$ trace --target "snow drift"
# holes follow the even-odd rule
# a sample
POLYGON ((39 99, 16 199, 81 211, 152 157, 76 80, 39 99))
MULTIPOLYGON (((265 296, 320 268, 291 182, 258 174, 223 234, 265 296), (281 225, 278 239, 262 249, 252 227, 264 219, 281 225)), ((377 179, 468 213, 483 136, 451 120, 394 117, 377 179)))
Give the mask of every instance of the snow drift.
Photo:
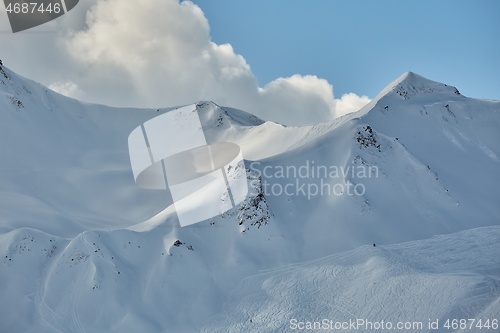
POLYGON ((225 214, 189 227, 180 228, 168 192, 140 189, 133 180, 126 139, 132 130, 149 119, 173 109, 121 109, 83 103, 64 97, 3 67, 0 71, 0 174, 0 332, 99 332, 290 331, 289 321, 296 317, 322 317, 421 320, 454 316, 498 317, 500 310, 500 264, 496 255, 499 251, 500 193, 500 102, 471 99, 461 95, 457 89, 408 72, 389 85, 371 103, 359 111, 327 123, 303 127, 288 127, 262 120, 244 112, 203 101, 196 104, 207 140, 233 142, 241 146, 251 190, 245 201, 225 214), (359 174, 360 170, 374 170, 370 176, 359 174))

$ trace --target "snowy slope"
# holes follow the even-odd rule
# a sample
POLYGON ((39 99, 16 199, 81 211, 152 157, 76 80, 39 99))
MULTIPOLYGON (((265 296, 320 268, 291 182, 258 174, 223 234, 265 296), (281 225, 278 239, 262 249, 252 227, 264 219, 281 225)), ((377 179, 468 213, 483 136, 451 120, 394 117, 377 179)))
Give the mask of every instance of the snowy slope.
POLYGON ((435 291, 443 287, 448 304, 433 304, 441 316, 455 314, 466 294, 476 295, 483 315, 498 315, 499 263, 492 255, 499 250, 498 227, 482 228, 500 223, 499 182, 500 103, 470 99, 460 95, 456 89, 407 72, 362 110, 331 122, 307 127, 288 127, 261 120, 242 111, 220 107, 210 101, 197 103, 201 120, 208 142, 231 141, 241 145, 252 190, 244 203, 223 215, 186 228, 180 228, 168 192, 140 189, 133 181, 126 139, 133 128, 170 109, 120 109, 81 103, 57 94, 2 67, 0 75, 0 227, 0 332, 193 332, 244 328, 250 331, 282 331, 286 309, 293 306, 296 315, 304 316, 310 310, 319 316, 339 313, 333 303, 319 311, 320 305, 298 291, 312 288, 303 270, 319 277, 327 271, 339 271, 340 281, 322 277, 316 285, 328 299, 333 290, 344 290, 341 297, 370 302, 350 315, 377 316, 372 307, 383 301, 385 319, 389 313, 411 316, 397 311, 401 306, 387 290, 396 289, 400 296, 412 296, 410 306, 428 301, 428 294, 416 293, 411 281, 435 291), (338 176, 304 177, 275 173, 287 167, 295 169, 312 164, 336 169, 377 167, 377 176, 365 178, 349 172, 338 176), (358 196, 345 193, 317 195, 297 191, 292 195, 269 192, 271 188, 283 188, 298 181, 313 190, 315 186, 328 186, 346 190, 363 185, 364 192, 358 196), (244 299, 268 282, 255 275, 267 269, 273 291, 267 296, 244 299), (475 287, 484 281, 490 286, 492 297, 486 297, 475 287), (294 264, 296 269, 282 278, 283 271, 274 269, 294 264), (456 271, 461 264, 472 277, 462 279, 456 271), (457 245, 458 239, 477 239, 472 245, 457 245), (420 240, 470 229, 465 232, 436 239, 420 240), (260 305, 279 309, 278 313, 257 309, 260 305), (352 270, 341 270, 347 260, 353 261, 352 270), (432 254, 442 252, 443 256, 421 263, 432 254), (434 271, 446 261, 457 263, 434 271), (372 278, 353 277, 355 271, 372 278), (444 284, 452 278, 457 287, 444 284), (367 298, 366 292, 374 292, 374 299, 367 298), (247 306, 253 313, 242 313, 247 306), (365 247, 376 242, 377 248, 365 247))
MULTIPOLYGON (((4 213, 0 230, 5 231, 20 227, 32 227, 58 235, 73 236, 88 229, 122 227, 131 225, 148 218, 167 206, 169 198, 155 192, 138 188, 130 174, 131 170, 127 142, 128 136, 133 129, 145 121, 171 109, 119 109, 96 105, 89 105, 59 95, 36 83, 19 77, 4 66, 0 78, 0 149, 2 156, 0 163, 0 208, 4 213), (27 212, 24 208, 27 204, 31 207, 27 212)), ((287 150, 308 133, 309 129, 289 129, 277 124, 265 123, 253 116, 241 111, 231 110, 232 117, 212 103, 201 103, 204 126, 211 140, 239 139, 246 158, 259 158, 287 150), (256 135, 261 138, 245 149, 256 135), (266 147, 269 139, 275 142, 274 147, 266 147)))
MULTIPOLYGON (((500 103, 470 99, 458 94, 455 88, 431 81, 412 73, 407 73, 390 85, 369 105, 358 112, 336 120, 334 128, 317 139, 294 150, 260 161, 260 169, 278 170, 276 166, 305 165, 309 160, 310 164, 355 170, 377 167, 378 176, 363 178, 348 172, 344 177, 315 177, 301 181, 308 184, 317 184, 321 189, 322 181, 340 185, 340 189, 351 189, 357 184, 364 185, 364 195, 317 195, 310 198, 302 193, 291 197, 284 195, 268 197, 269 205, 281 214, 275 216, 282 233, 293 233, 295 239, 300 239, 302 259, 313 259, 325 254, 349 249, 369 243, 394 243, 429 237, 433 235, 453 232, 474 227, 491 225, 500 223, 500 208, 497 203, 500 196, 499 148, 500 136, 500 103)), ((296 181, 293 173, 284 178, 268 177, 269 189, 277 183, 283 187, 296 181)))
MULTIPOLYGON (((500 226, 475 229, 429 239, 378 247, 364 246, 354 250, 326 257, 315 261, 291 265, 246 278, 234 289, 223 313, 213 318, 203 327, 202 332, 293 332, 298 330, 299 321, 304 326, 319 322, 325 331, 364 331, 391 332, 391 325, 395 330, 398 324, 407 325, 405 332, 446 332, 446 319, 475 318, 485 320, 500 319, 500 259, 498 255, 498 241, 500 237, 500 226), (352 321, 356 323, 355 328, 341 330, 335 326, 352 321), (375 325, 384 321, 386 329, 369 329, 375 325), (429 323, 438 320, 438 326, 429 329, 429 323)), ((483 330, 475 325, 456 332, 478 332, 483 330)))

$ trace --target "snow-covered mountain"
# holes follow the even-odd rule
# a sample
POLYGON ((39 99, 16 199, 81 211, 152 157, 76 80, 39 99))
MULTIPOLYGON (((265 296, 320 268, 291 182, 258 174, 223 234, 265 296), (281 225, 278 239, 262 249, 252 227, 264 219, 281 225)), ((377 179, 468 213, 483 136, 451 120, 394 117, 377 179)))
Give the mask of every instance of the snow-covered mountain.
POLYGON ((205 135, 210 142, 229 141, 241 146, 251 191, 244 202, 224 215, 181 229, 167 191, 140 189, 133 180, 126 138, 135 127, 171 109, 121 109, 82 103, 58 94, 1 66, 0 74, 0 332, 284 332, 293 331, 290 320, 351 319, 427 321, 431 319, 460 318, 494 319, 500 317, 500 205, 500 102, 471 99, 460 94, 456 88, 425 79, 413 73, 405 73, 386 88, 364 109, 327 123, 303 127, 289 127, 263 121, 247 113, 208 102, 196 104, 205 135))

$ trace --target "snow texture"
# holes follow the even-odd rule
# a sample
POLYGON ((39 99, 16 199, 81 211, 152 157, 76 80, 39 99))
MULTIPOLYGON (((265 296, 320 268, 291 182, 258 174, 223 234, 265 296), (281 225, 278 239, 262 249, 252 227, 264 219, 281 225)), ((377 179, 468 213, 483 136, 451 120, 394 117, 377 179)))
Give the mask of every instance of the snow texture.
MULTIPOLYGON (((197 104, 207 142, 231 141, 241 146, 251 192, 243 203, 220 216, 181 229, 168 191, 140 189, 134 182, 126 142, 131 131, 147 120, 174 109, 127 109, 82 103, 57 94, 0 66, 0 327, 1 332, 288 332, 290 319, 314 320, 320 318, 346 320, 364 317, 373 320, 419 320, 455 318, 500 318, 500 205, 500 102, 466 98, 455 88, 407 72, 361 110, 326 123, 302 127, 290 127, 264 121, 242 111, 203 101, 197 104), (344 171, 336 175, 301 177, 283 171, 288 167, 296 170, 309 164, 344 171), (303 184, 311 190, 336 187, 345 191, 320 195, 296 190, 303 184), (369 178, 346 170, 371 168, 378 172, 369 178), (272 192, 288 185, 294 194, 272 192), (347 195, 356 186, 365 190, 358 195, 347 195)), ((175 136, 165 144, 176 144, 175 136)))

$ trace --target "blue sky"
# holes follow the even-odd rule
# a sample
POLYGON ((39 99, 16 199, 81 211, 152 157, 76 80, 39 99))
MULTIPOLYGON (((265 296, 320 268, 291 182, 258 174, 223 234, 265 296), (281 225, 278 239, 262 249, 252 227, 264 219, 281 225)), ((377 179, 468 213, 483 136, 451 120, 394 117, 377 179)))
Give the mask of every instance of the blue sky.
POLYGON ((0 11, 0 57, 8 67, 63 94, 83 101, 123 107, 161 107, 185 105, 206 100, 248 111, 266 120, 272 120, 288 125, 301 125, 323 122, 358 110, 386 86, 406 71, 413 71, 430 79, 455 86, 466 96, 500 100, 500 0, 465 1, 461 0, 417 1, 360 0, 197 0, 193 2, 176 0, 82 0, 75 8, 60 18, 24 32, 12 34, 5 11, 0 11))
POLYGON ((485 1, 442 0, 436 1, 406 1, 370 0, 366 1, 294 0, 257 0, 245 1, 223 0, 194 0, 204 12, 210 23, 212 39, 217 43, 230 43, 237 52, 246 58, 261 86, 277 77, 285 77, 296 73, 313 74, 325 78, 333 84, 336 95, 352 92, 373 98, 382 88, 405 71, 413 71, 428 78, 457 86, 463 93, 471 97, 500 99, 500 1, 493 0, 485 1))

